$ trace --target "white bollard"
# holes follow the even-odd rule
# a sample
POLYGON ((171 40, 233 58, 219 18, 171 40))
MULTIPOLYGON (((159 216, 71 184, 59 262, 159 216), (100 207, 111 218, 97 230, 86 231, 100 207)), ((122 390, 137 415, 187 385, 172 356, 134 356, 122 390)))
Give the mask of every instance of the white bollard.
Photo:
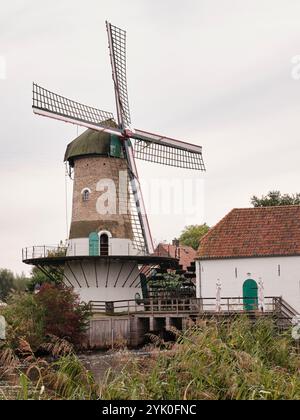
POLYGON ((6 338, 6 321, 4 317, 2 316, 0 316, 0 340, 5 340, 6 338))

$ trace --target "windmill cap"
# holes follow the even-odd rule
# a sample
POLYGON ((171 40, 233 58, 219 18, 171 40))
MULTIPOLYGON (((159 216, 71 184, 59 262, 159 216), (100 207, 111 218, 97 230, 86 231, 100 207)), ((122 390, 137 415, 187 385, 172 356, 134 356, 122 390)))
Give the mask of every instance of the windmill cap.
MULTIPOLYGON (((104 132, 99 132, 94 130, 88 129, 70 143, 67 147, 64 159, 64 161, 68 161, 71 166, 74 166, 74 161, 82 157, 91 156, 105 156, 112 155, 111 151, 111 147, 113 140, 116 144, 120 144, 119 139, 112 135, 108 133, 104 132)), ((116 123, 111 122, 111 126, 116 123)))

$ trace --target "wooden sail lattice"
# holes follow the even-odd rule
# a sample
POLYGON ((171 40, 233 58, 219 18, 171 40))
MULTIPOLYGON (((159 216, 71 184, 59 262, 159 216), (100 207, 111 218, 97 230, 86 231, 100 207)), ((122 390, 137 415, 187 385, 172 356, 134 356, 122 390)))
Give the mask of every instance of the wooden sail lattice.
POLYGON ((141 140, 135 140, 135 158, 137 159, 159 164, 186 169, 205 171, 205 166, 202 155, 201 153, 198 153, 187 150, 179 149, 156 143, 152 143, 141 140))
POLYGON ((33 84, 33 108, 71 119, 74 119, 74 122, 79 121, 96 124, 98 123, 103 125, 107 124, 109 126, 108 122, 114 121, 114 115, 111 113, 93 107, 87 106, 52 92, 36 84, 33 84))

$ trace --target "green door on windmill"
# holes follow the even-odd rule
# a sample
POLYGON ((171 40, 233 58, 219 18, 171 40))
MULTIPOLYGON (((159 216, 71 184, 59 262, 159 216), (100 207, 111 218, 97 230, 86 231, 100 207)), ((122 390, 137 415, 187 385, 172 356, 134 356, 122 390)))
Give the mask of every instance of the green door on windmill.
POLYGON ((110 155, 113 157, 115 157, 120 158, 122 154, 122 148, 120 138, 114 135, 111 135, 110 151, 110 155))
POLYGON ((250 311, 257 310, 258 308, 258 286, 256 282, 252 279, 247 279, 249 280, 246 280, 243 286, 243 292, 244 310, 246 311, 250 311))
POLYGON ((95 232, 94 232, 89 235, 89 255, 92 256, 99 256, 99 237, 97 233, 95 232))

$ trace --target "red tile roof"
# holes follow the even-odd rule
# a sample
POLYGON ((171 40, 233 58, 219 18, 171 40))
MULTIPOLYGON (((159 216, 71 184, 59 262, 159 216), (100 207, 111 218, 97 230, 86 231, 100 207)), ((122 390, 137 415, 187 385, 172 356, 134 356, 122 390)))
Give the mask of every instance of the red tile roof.
POLYGON ((281 206, 277 207, 272 207, 241 209, 234 209, 202 238, 197 255, 199 259, 211 259, 245 257, 277 256, 300 255, 300 206, 281 206))
POLYGON ((175 245, 163 244, 159 244, 154 253, 154 255, 167 256, 169 256, 173 258, 178 258, 179 260, 179 264, 182 265, 184 270, 186 270, 191 264, 195 259, 197 255, 197 253, 193 248, 186 246, 182 246, 176 247, 175 245))

